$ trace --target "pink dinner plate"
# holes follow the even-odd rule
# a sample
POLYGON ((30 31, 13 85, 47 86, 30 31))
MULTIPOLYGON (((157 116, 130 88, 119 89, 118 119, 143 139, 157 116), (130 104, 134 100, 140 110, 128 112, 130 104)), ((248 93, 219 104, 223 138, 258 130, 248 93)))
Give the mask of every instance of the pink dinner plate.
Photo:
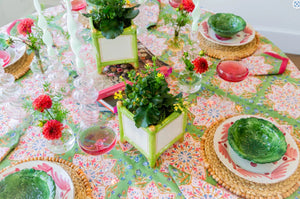
POLYGON ((299 162, 299 150, 295 141, 292 136, 288 133, 279 125, 273 121, 259 116, 249 115, 241 115, 239 116, 232 117, 222 122, 216 130, 214 138, 214 148, 217 155, 220 160, 231 172, 240 177, 253 182, 260 183, 268 184, 275 183, 285 180, 291 176, 296 170, 298 166, 299 162), (229 144, 227 139, 228 135, 228 128, 237 120, 243 118, 247 118, 249 117, 255 117, 259 118, 264 119, 271 122, 277 126, 283 133, 285 137, 287 144, 287 150, 280 160, 277 161, 277 162, 265 164, 256 164, 252 162, 242 158, 235 153, 231 148, 229 144))
POLYGON ((208 24, 208 19, 206 19, 200 23, 199 30, 203 37, 212 42, 220 45, 229 46, 239 46, 244 45, 252 41, 255 37, 255 31, 251 25, 247 24, 244 30, 239 32, 231 37, 232 38, 225 38, 227 39, 222 38, 216 34, 213 30, 208 24))
POLYGON ((56 187, 56 194, 55 199, 61 199, 59 198, 69 199, 73 199, 75 195, 75 191, 73 183, 71 178, 69 175, 63 168, 56 164, 48 161, 36 160, 32 160, 34 161, 29 161, 25 162, 12 166, 8 167, 8 168, 3 170, 0 174, 0 180, 1 180, 6 176, 12 173, 14 173, 23 169, 27 169, 31 168, 44 171, 55 181, 56 187))
POLYGON ((9 63, 10 59, 10 54, 8 52, 4 51, 0 51, 0 59, 2 59, 4 63, 3 67, 7 65, 9 63))

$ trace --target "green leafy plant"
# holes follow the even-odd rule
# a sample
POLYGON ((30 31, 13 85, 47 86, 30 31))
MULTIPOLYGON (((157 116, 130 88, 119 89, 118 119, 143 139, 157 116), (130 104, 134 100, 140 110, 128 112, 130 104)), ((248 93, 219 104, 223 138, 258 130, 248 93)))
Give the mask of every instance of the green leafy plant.
POLYGON ((155 62, 156 58, 153 58, 154 66, 146 65, 144 70, 139 73, 132 69, 128 74, 129 80, 132 83, 126 83, 125 79, 124 82, 126 84, 124 97, 122 92, 115 93, 115 99, 121 100, 123 105, 131 112, 134 114, 134 119, 136 127, 143 127, 145 128, 151 125, 156 125, 163 121, 168 116, 175 111, 180 112, 184 110, 184 101, 181 93, 175 96, 169 93, 170 90, 163 74, 158 71, 155 62))
POLYGON ((108 39, 113 39, 122 34, 125 28, 130 26, 134 18, 139 14, 139 10, 134 8, 139 7, 139 4, 130 7, 126 5, 126 0, 87 0, 88 4, 93 6, 95 8, 89 13, 83 15, 92 18, 94 27, 101 32, 104 37, 108 39))

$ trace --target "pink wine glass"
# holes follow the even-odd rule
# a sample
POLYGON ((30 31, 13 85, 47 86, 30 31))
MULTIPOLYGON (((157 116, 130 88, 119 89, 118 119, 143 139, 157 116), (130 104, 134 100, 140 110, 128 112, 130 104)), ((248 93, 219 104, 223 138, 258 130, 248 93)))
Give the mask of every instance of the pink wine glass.
POLYGON ((79 11, 86 8, 87 4, 85 0, 73 0, 72 2, 71 0, 72 11, 79 11))
MULTIPOLYGON (((244 80, 248 75, 249 71, 247 67, 245 65, 238 61, 234 61, 231 60, 227 61, 222 61, 217 65, 217 69, 216 70, 219 77, 226 81, 231 82, 239 82, 244 80)), ((227 97, 228 91, 228 87, 227 85, 226 93, 226 97, 227 97)), ((230 82, 229 87, 231 84, 230 82)))
POLYGON ((182 2, 182 0, 169 0, 169 4, 174 8, 178 8, 182 2))
MULTIPOLYGON (((113 149, 116 143, 116 136, 117 136, 113 129, 110 128, 106 126, 99 125, 95 125, 95 126, 90 127, 78 133, 77 138, 78 145, 81 149, 84 152, 90 155, 96 156, 100 156, 100 161, 103 162, 103 154, 107 153, 113 149)), ((104 170, 105 174, 106 170, 104 170)))

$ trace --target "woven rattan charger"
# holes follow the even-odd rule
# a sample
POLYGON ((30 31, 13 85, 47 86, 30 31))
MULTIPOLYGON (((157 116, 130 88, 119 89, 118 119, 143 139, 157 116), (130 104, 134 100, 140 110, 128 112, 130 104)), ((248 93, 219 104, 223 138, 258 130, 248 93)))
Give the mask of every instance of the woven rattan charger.
POLYGON ((40 160, 43 161, 48 161, 56 164, 63 168, 69 175, 71 177, 75 190, 75 198, 73 199, 92 199, 92 192, 90 184, 86 176, 81 169, 80 169, 75 165, 72 163, 62 159, 56 158, 51 158, 47 157, 45 158, 39 157, 37 158, 32 158, 24 160, 14 163, 9 167, 5 168, 1 171, 0 172, 1 173, 12 166, 25 162, 32 161, 40 160))
POLYGON ((225 59, 232 60, 241 59, 252 55, 256 50, 258 46, 259 42, 259 38, 257 34, 255 35, 254 39, 250 42, 244 45, 236 46, 227 46, 218 44, 208 40, 200 33, 198 33, 199 45, 202 50, 204 50, 207 55, 214 58, 221 59, 225 59))
POLYGON ((25 52, 23 56, 17 61, 13 64, 4 68, 5 72, 8 73, 12 74, 15 78, 16 80, 25 75, 30 68, 30 65, 33 59, 34 55, 34 53, 32 53, 29 55, 25 52))
MULTIPOLYGON (((237 195, 246 198, 284 198, 290 196, 299 186, 300 172, 300 168, 299 164, 296 170, 290 177, 285 180, 278 182, 279 183, 265 184, 252 182, 238 176, 231 172, 219 159, 215 151, 213 142, 215 133, 216 130, 221 123, 231 117, 227 117, 218 121, 210 126, 207 130, 202 137, 201 144, 201 152, 205 165, 209 172, 216 181, 225 188, 237 195)), ((299 149, 300 148, 299 143, 297 143, 299 149)))

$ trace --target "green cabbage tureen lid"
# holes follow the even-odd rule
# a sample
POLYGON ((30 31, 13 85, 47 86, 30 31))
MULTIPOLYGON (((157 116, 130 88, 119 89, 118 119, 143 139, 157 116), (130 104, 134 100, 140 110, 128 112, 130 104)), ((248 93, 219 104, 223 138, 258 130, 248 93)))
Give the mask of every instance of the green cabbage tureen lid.
POLYGON ((208 22, 209 26, 214 30, 217 35, 223 37, 227 38, 232 36, 241 31, 245 29, 246 25, 246 23, 244 19, 242 17, 235 15, 231 13, 217 13, 209 17, 208 22))
POLYGON ((236 121, 228 130, 228 139, 229 143, 232 148, 239 156, 252 162, 261 164, 274 162, 279 160, 285 153, 287 148, 287 145, 284 134, 272 123, 266 120, 253 117, 248 118, 243 118, 236 121))
POLYGON ((32 169, 24 169, 14 173, 7 176, 2 180, 0 182, 0 198, 5 198, 24 199, 22 198, 31 199, 54 199, 56 194, 56 186, 54 181, 51 176, 49 176, 46 172, 38 170, 32 169))

